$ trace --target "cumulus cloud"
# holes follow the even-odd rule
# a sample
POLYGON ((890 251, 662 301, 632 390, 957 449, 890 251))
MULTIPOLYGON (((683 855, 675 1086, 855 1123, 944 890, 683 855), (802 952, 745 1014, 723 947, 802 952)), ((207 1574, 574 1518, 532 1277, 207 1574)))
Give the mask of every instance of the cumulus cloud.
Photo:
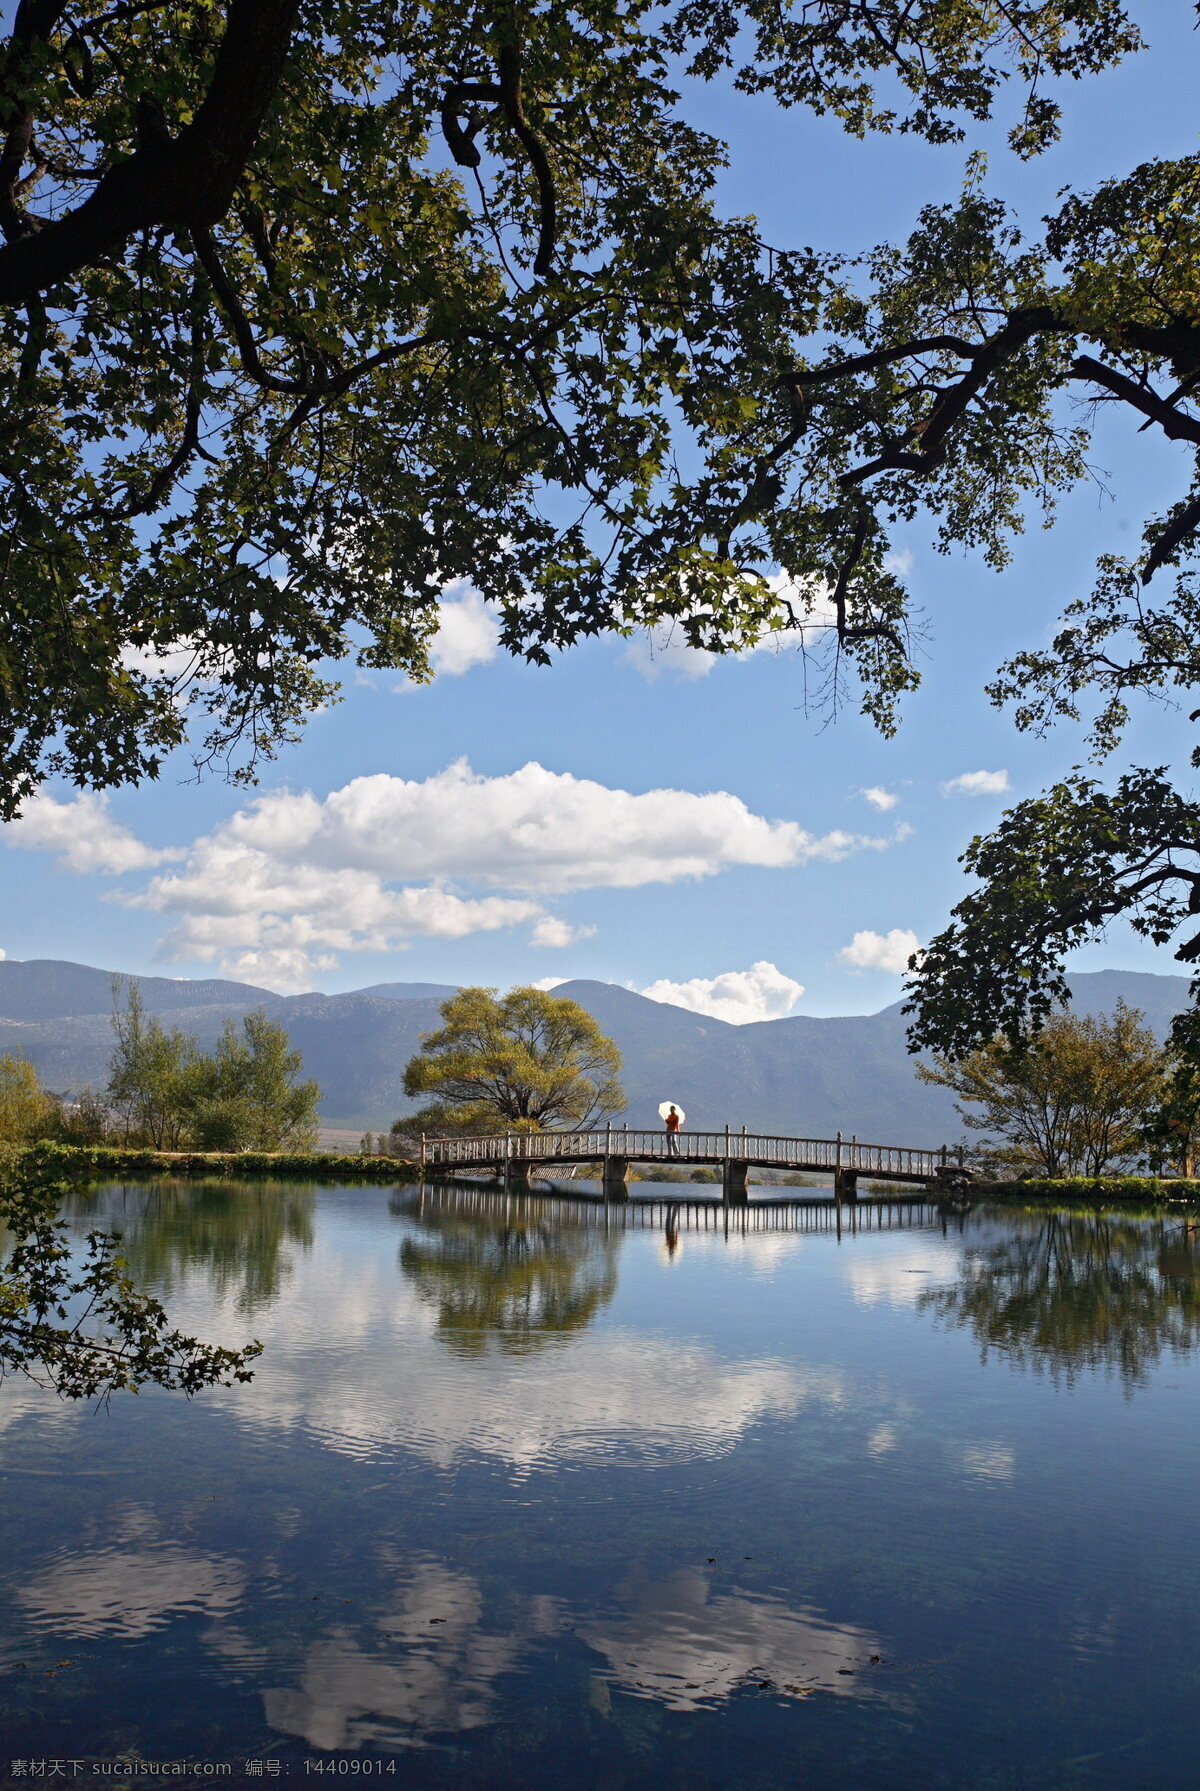
POLYGON ((908 959, 921 948, 917 936, 911 929, 894 928, 883 934, 870 930, 862 930, 855 933, 851 943, 838 953, 839 962, 857 969, 876 969, 895 974, 902 974, 907 970, 908 959))
POLYGON ((563 986, 569 979, 558 977, 545 977, 534 981, 530 986, 544 992, 549 992, 558 987, 563 986))
POLYGON ((14 1595, 38 1628, 85 1638, 116 1637, 140 1639, 167 1627, 174 1615, 201 1612, 213 1620, 230 1614, 243 1599, 246 1573, 237 1560, 169 1543, 144 1547, 104 1548, 60 1561, 35 1577, 14 1595))
POLYGON ((1007 769, 995 771, 981 770, 960 775, 941 784, 941 792, 944 797, 960 796, 984 796, 1002 794, 1012 790, 1007 769))
POLYGON ((898 795, 879 786, 873 786, 862 789, 861 794, 866 801, 879 812, 887 812, 893 809, 899 803, 900 799, 898 795))
POLYGON ((160 943, 158 955, 166 961, 218 962, 225 972, 280 989, 310 987, 314 973, 334 965, 337 951, 398 950, 412 937, 456 939, 537 919, 541 911, 537 902, 498 896, 465 897, 437 884, 393 889, 374 871, 292 861, 283 852, 251 847, 223 830, 197 842, 181 870, 156 876, 144 891, 123 898, 127 906, 182 916, 160 943))
POLYGON ((706 876, 735 865, 787 867, 815 860, 838 861, 862 849, 882 849, 890 842, 837 830, 817 836, 792 821, 766 819, 729 792, 694 793, 671 788, 634 793, 528 763, 512 773, 490 777, 476 774, 464 758, 420 782, 382 774, 356 778, 322 800, 311 793, 269 793, 238 812, 210 840, 224 852, 263 852, 285 864, 351 870, 387 880, 455 877, 544 895, 596 887, 629 887, 706 876))
POLYGON ((24 805, 20 816, 3 828, 3 842, 13 848, 56 853, 58 867, 80 874, 99 872, 114 875, 147 868, 182 855, 178 850, 154 849, 138 840, 134 834, 111 816, 105 795, 86 793, 64 803, 39 794, 24 805))
POLYGON ((583 938, 594 936, 596 928, 588 926, 574 926, 556 916, 545 915, 534 924, 530 937, 531 946, 547 948, 560 948, 568 946, 583 938))
POLYGON ((785 1017, 804 993, 804 985, 783 973, 772 962, 760 961, 747 970, 727 972, 710 979, 694 978, 682 983, 661 979, 640 991, 647 998, 735 1024, 743 1024, 785 1017))
POLYGON ((467 580, 460 580, 447 587, 439 606, 439 627, 430 645, 430 660, 434 670, 441 675, 457 676, 493 659, 499 650, 500 628, 494 612, 467 580))
POLYGON ((126 906, 175 917, 158 950, 165 962, 197 960, 276 989, 307 988, 338 952, 399 950, 412 937, 453 939, 528 923, 538 948, 564 947, 587 933, 548 912, 543 897, 591 888, 640 886, 709 876, 734 866, 785 868, 885 849, 891 841, 836 829, 817 836, 794 821, 764 818, 731 793, 659 789, 637 793, 547 769, 535 761, 499 777, 478 775, 464 758, 420 782, 383 774, 358 778, 325 796, 283 789, 259 796, 185 849, 164 851, 145 846, 108 814, 103 797, 83 796, 68 804, 39 797, 5 834, 9 844, 60 853, 60 863, 79 873, 159 869, 143 886, 117 897, 126 906))

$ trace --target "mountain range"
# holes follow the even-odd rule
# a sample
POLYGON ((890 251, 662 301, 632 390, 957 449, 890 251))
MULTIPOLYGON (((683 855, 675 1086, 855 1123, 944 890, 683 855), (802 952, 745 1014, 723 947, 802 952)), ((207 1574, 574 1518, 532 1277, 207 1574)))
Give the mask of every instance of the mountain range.
MULTIPOLYGON (((900 1002, 871 1015, 788 1018, 736 1025, 650 999, 613 984, 579 979, 554 989, 584 1006, 621 1049, 630 1126, 658 1125, 658 1102, 673 1099, 696 1129, 731 1127, 804 1136, 856 1135, 865 1141, 929 1147, 959 1139, 963 1129, 948 1091, 919 1082, 905 1044, 905 1024, 900 1002)), ((260 1007, 283 1026, 322 1090, 322 1120, 325 1127, 380 1131, 415 1106, 401 1092, 405 1064, 440 1021, 439 1008, 454 986, 428 983, 384 983, 347 994, 282 996, 236 981, 135 977, 146 1009, 211 1046, 226 1019, 260 1007)), ((23 1049, 49 1087, 65 1092, 106 1083, 112 1042, 112 972, 66 962, 2 960, 0 964, 0 1050, 23 1049)), ((1188 1000, 1188 978, 1111 970, 1074 976, 1074 1005, 1081 1013, 1110 1013, 1119 998, 1141 1010, 1160 1038, 1188 1000)))

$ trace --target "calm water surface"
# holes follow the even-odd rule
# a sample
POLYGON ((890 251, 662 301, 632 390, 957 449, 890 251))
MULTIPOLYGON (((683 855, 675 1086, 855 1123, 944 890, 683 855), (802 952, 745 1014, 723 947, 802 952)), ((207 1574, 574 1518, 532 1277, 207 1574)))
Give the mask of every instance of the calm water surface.
POLYGON ((1193 1521, 1200 1478, 1200 1241, 1178 1220, 865 1206, 838 1234, 829 1211, 598 1206, 457 1192, 224 1185, 111 1187, 77 1209, 77 1223, 117 1222, 136 1270, 187 1328, 216 1341, 266 1343, 253 1384, 187 1401, 152 1391, 96 1413, 11 1381, 0 1388, 0 1784, 10 1758, 227 1760, 247 1782, 266 1761, 297 1781, 318 1763, 415 1787, 870 1791, 882 1788, 1196 1787, 1200 1566, 1193 1521))

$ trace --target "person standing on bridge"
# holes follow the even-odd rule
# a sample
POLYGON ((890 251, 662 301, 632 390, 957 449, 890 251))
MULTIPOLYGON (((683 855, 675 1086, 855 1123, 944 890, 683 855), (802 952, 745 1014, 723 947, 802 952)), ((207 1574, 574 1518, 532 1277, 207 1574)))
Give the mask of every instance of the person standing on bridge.
POLYGON ((678 1139, 677 1135, 681 1124, 681 1115, 672 1103, 665 1118, 668 1154, 676 1157, 679 1153, 678 1139))

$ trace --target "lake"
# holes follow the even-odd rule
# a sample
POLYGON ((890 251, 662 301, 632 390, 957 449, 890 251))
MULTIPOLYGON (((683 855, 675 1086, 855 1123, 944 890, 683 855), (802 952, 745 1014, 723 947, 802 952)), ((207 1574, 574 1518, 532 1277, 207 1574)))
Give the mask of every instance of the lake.
POLYGON ((637 1183, 629 1207, 477 1191, 151 1183, 76 1198, 73 1225, 116 1224, 136 1272, 184 1327, 212 1341, 266 1344, 252 1384, 187 1400, 152 1390, 96 1411, 10 1379, 0 1390, 0 1784, 9 1761, 125 1762, 126 1775, 177 1760, 230 1769, 232 1780, 375 1777, 412 1787, 726 1791, 1194 1787, 1200 1660, 1200 1565, 1192 1528, 1200 1469, 1200 1237, 1182 1219, 978 1208, 956 1215, 922 1203, 733 1207, 671 1203, 714 1192, 637 1183))

